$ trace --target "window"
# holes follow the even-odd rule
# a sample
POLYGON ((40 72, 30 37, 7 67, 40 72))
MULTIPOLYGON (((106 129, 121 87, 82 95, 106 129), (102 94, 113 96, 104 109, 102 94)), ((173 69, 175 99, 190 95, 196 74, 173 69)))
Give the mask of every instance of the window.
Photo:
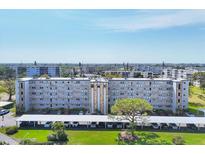
POLYGON ((21 82, 20 87, 23 88, 23 83, 22 84, 21 82))
POLYGON ((180 99, 178 99, 178 103, 180 103, 180 99))
POLYGON ((25 99, 21 98, 21 102, 22 101, 25 99))
POLYGON ((52 102, 52 98, 50 98, 50 102, 52 102))
POLYGON ((181 85, 179 83, 178 87, 179 91, 181 89, 181 85))
POLYGON ((180 93, 178 93, 178 96, 180 96, 180 93))

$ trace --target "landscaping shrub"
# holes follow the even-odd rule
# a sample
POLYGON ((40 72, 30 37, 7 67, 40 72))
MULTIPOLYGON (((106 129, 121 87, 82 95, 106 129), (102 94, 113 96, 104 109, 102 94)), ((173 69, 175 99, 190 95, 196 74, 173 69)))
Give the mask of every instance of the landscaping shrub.
POLYGON ((0 145, 9 145, 9 144, 3 141, 0 141, 0 145))
POLYGON ((183 138, 184 137, 179 136, 175 136, 172 140, 173 144, 178 145, 184 145, 185 143, 185 142, 183 138))
POLYGON ((11 126, 13 127, 7 127, 6 130, 6 134, 10 135, 15 134, 18 130, 19 129, 15 126, 11 126))
POLYGON ((49 136, 48 134, 47 140, 50 141, 57 141, 56 134, 50 134, 49 136))
POLYGON ((23 139, 25 140, 21 140, 20 144, 23 145, 52 145, 55 143, 51 142, 38 142, 34 139, 23 139))

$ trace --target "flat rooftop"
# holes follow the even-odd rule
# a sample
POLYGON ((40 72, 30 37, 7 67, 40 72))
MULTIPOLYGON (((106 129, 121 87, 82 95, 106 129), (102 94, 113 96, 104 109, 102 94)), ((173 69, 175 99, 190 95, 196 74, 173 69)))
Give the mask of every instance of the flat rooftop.
MULTIPOLYGON (((23 121, 38 121, 45 122, 50 121, 54 122, 57 121, 66 122, 64 121, 71 122, 75 122, 73 121, 82 122, 128 122, 128 120, 119 120, 115 119, 118 117, 119 119, 119 116, 115 116, 115 118, 111 117, 107 115, 31 115, 25 114, 18 118, 17 119, 18 122, 23 121)), ((205 117, 185 117, 167 116, 148 116, 147 118, 147 122, 150 123, 168 123, 185 124, 200 124, 205 125, 205 117)))
MULTIPOLYGON (((36 81, 41 80, 59 80, 57 81, 62 80, 88 80, 95 81, 93 80, 100 81, 106 81, 107 79, 102 77, 102 78, 91 79, 87 78, 66 78, 56 77, 52 77, 47 79, 45 78, 21 78, 17 80, 22 81, 24 81, 35 80, 33 81, 38 80, 36 81)), ((151 78, 153 79, 147 78, 112 78, 107 80, 120 81, 187 81, 184 79, 179 79, 175 80, 168 78, 151 78)))

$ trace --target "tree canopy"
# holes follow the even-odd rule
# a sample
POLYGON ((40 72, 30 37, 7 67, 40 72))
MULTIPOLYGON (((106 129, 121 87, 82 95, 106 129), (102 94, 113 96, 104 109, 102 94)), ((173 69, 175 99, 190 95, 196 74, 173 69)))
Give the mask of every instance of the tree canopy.
POLYGON ((148 115, 147 114, 147 112, 149 112, 153 110, 153 109, 152 105, 147 102, 146 100, 139 98, 127 98, 123 99, 118 99, 115 104, 115 105, 112 106, 111 111, 113 114, 120 115, 121 119, 128 120, 130 123, 132 135, 134 135, 134 130, 138 120, 140 119, 143 123, 144 119, 145 121, 144 116, 148 115))

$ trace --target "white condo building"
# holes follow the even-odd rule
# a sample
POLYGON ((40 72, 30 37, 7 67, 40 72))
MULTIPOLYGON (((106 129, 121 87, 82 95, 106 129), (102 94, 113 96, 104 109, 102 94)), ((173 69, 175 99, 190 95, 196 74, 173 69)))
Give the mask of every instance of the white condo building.
POLYGON ((52 78, 48 79, 42 78, 24 78, 16 80, 16 99, 17 109, 26 112, 32 110, 51 109, 66 108, 70 109, 75 108, 85 108, 91 113, 98 111, 104 114, 108 114, 110 107, 114 104, 117 99, 124 98, 142 98, 146 100, 153 105, 154 109, 158 109, 171 110, 174 112, 179 109, 182 110, 187 109, 188 105, 188 95, 189 81, 181 79, 177 80, 167 79, 163 79, 155 78, 157 79, 141 78, 117 78, 109 79, 101 78, 97 79, 81 78, 52 78))

